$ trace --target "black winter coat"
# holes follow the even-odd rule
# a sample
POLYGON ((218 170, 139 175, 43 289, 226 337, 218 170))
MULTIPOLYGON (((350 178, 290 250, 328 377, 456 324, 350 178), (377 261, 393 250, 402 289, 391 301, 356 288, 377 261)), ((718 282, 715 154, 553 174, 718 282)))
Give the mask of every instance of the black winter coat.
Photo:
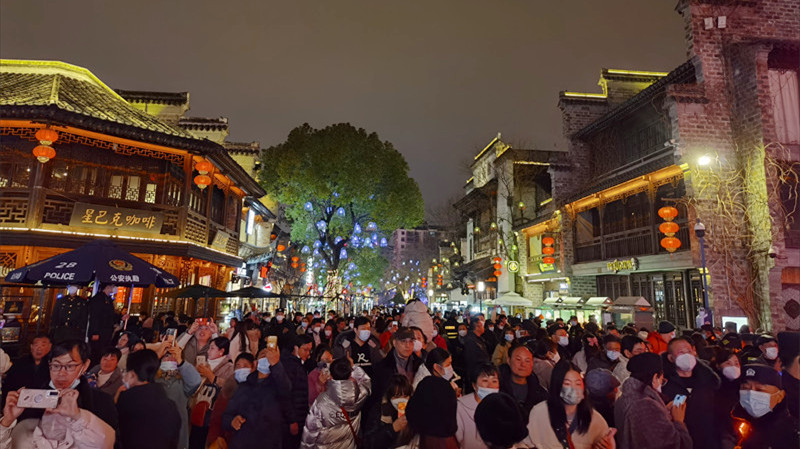
MULTIPOLYGON (((526 400, 522 403, 518 403, 523 412, 523 416, 529 416, 532 409, 535 405, 548 399, 548 392, 542 387, 536 374, 532 373, 527 379, 528 392, 526 400)), ((512 377, 511 369, 507 364, 503 364, 499 368, 500 391, 509 394, 512 398, 514 396, 512 385, 513 380, 512 377)))
POLYGON ((752 418, 740 405, 734 410, 733 415, 738 418, 747 420, 751 426, 751 430, 747 437, 742 444, 742 449, 797 449, 800 445, 798 422, 789 413, 786 406, 787 397, 775 410, 759 418, 752 418))
POLYGON ((89 316, 88 331, 88 336, 96 335, 100 335, 100 341, 110 341, 111 339, 116 321, 116 316, 113 304, 113 300, 107 295, 101 291, 99 292, 89 300, 88 309, 89 316))
POLYGON ((58 299, 54 308, 50 326, 53 330, 53 338, 55 343, 71 339, 85 340, 88 321, 88 301, 82 297, 78 296, 65 296, 58 299))
POLYGON ((239 384, 223 415, 222 421, 223 429, 233 432, 228 447, 232 449, 280 449, 282 445, 282 429, 287 425, 290 408, 291 384, 282 363, 280 362, 270 367, 271 374, 265 379, 258 379, 258 371, 251 373, 244 383, 239 384), (231 426, 233 418, 239 415, 243 416, 246 420, 238 432, 231 426))
POLYGON ((674 364, 669 363, 665 364, 664 373, 669 382, 661 388, 667 404, 678 394, 687 395, 685 423, 692 438, 694 447, 706 449, 716 449, 720 447, 718 424, 714 419, 715 413, 714 406, 715 397, 720 386, 720 380, 716 373, 703 361, 699 358, 690 378, 682 378, 676 373, 674 364))
POLYGON ((117 406, 120 421, 119 436, 122 449, 172 449, 178 447, 181 424, 181 419, 175 404, 167 396, 161 384, 155 383, 147 383, 123 392, 119 395, 117 406))
MULTIPOLYGON (((14 363, 8 371, 2 385, 2 403, 5 404, 5 399, 9 391, 15 391, 21 388, 47 389, 50 380, 49 365, 48 367, 49 356, 45 357, 37 367, 31 355, 27 355, 14 362, 14 363)), ((34 409, 26 409, 18 420, 22 420, 33 417, 37 417, 34 409)))
POLYGON ((481 364, 491 362, 491 356, 488 352, 486 344, 483 339, 472 332, 468 332, 463 342, 464 348, 465 379, 467 379, 466 384, 470 385, 474 382, 473 375, 474 370, 481 364))
POLYGON ((308 376, 302 361, 297 357, 291 354, 286 354, 281 357, 281 362, 288 378, 291 384, 291 405, 288 416, 288 423, 298 423, 302 427, 309 412, 308 399, 309 395, 308 380, 308 376))

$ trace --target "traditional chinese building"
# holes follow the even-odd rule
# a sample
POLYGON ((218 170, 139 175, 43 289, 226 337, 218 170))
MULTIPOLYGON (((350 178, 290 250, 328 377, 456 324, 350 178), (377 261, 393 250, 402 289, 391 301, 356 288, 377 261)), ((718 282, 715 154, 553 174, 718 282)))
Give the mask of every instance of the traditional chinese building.
MULTIPOLYGON (((60 61, 0 61, 0 219, 0 266, 3 272, 34 263, 98 238, 111 238, 123 249, 178 276, 182 284, 201 283, 225 290, 234 269, 243 266, 239 251, 244 201, 266 195, 247 170, 234 160, 223 145, 187 131, 177 123, 188 109, 188 93, 168 94, 144 106, 136 92, 112 90, 87 70, 60 61)), ((152 287, 134 290, 132 312, 174 310, 193 314, 194 301, 170 299, 152 287)), ((26 314, 31 308, 31 288, 5 285, 2 290, 3 297, 15 296, 24 299, 26 314)), ((43 299, 44 323, 59 290, 48 289, 43 299)), ((31 321, 41 317, 32 313, 31 321)), ((38 309, 38 296, 33 305, 38 309)))

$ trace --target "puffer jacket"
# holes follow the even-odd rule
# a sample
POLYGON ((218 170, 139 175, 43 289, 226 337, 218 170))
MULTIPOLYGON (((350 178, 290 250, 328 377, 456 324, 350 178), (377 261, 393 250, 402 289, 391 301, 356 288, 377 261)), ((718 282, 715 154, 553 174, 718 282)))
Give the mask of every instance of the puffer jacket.
POLYGON ((371 391, 371 380, 360 367, 355 367, 352 374, 352 378, 345 380, 330 380, 326 391, 320 394, 315 401, 306 419, 302 437, 301 448, 306 449, 318 448, 325 449, 340 449, 357 448, 352 432, 360 433, 361 415, 360 410, 371 391), (353 431, 347 421, 342 409, 346 411, 349 416, 353 431))
POLYGON ((673 421, 668 410, 658 393, 653 388, 633 377, 629 377, 622 386, 622 395, 615 404, 614 420, 618 430, 616 440, 618 449, 637 449, 641 448, 658 449, 692 449, 693 445, 687 428, 685 424, 673 421))
POLYGON ((428 307, 422 301, 416 300, 407 304, 404 310, 404 313, 401 324, 405 327, 416 327, 420 328, 428 341, 433 340, 433 331, 434 327, 432 318, 428 311, 428 307))

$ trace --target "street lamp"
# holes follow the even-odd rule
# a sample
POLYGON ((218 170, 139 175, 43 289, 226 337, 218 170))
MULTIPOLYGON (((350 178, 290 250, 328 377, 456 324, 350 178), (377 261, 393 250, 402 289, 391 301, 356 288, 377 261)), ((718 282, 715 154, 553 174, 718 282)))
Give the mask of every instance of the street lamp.
POLYGON ((481 293, 480 297, 478 298, 479 300, 479 305, 480 311, 482 314, 482 303, 483 293, 485 290, 485 284, 482 280, 477 283, 477 292, 481 293))
POLYGON ((712 162, 711 157, 707 155, 704 155, 699 157, 697 162, 699 166, 707 166, 712 162))
POLYGON ((694 227, 695 234, 699 241, 700 246, 701 264, 702 271, 701 275, 703 287, 703 294, 704 308, 708 315, 707 314, 709 321, 714 324, 712 312, 709 306, 708 294, 707 289, 705 252, 704 245, 705 227, 698 217, 698 219, 694 227))

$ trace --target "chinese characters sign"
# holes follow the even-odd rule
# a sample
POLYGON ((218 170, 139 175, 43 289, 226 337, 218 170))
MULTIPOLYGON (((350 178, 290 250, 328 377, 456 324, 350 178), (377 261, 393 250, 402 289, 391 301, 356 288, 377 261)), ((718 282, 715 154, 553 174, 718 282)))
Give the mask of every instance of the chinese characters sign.
POLYGON ((161 232, 164 217, 163 213, 149 211, 83 203, 76 203, 70 221, 70 226, 90 227, 107 230, 114 229, 157 234, 161 232))
POLYGON ((632 271, 637 270, 639 266, 638 259, 634 258, 622 260, 616 259, 613 261, 607 263, 607 271, 616 273, 620 271, 632 271))

